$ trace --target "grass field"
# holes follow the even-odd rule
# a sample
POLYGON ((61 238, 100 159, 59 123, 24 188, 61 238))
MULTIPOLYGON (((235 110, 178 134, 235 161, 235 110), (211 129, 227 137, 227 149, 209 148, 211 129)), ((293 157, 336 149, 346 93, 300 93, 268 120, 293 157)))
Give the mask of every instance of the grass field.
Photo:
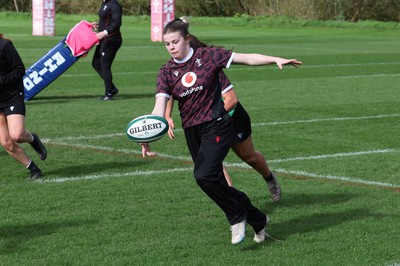
MULTIPOLYGON (((124 130, 131 118, 151 112, 154 102, 155 82, 158 70, 169 57, 162 44, 150 42, 149 23, 124 17, 123 32, 124 42, 113 66, 114 80, 121 93, 111 103, 97 100, 103 93, 103 84, 91 66, 91 55, 81 59, 31 101, 27 102, 27 128, 42 137, 48 147, 48 159, 42 163, 27 144, 23 146, 45 173, 42 182, 30 182, 24 179, 28 172, 2 150, 0 154, 0 192, 1 202, 0 227, 0 265, 400 265, 400 37, 398 30, 321 27, 270 27, 236 26, 193 19, 190 31, 203 41, 233 49, 238 52, 252 52, 300 59, 304 65, 298 69, 287 67, 280 71, 275 66, 257 67, 235 66, 225 71, 235 86, 239 98, 252 118, 254 144, 263 153, 278 176, 283 190, 283 199, 277 203, 272 202, 262 179, 231 152, 225 162, 236 186, 248 194, 255 205, 270 215, 272 221, 268 232, 280 241, 269 240, 259 245, 252 241, 253 232, 249 226, 244 244, 231 247, 229 226, 222 212, 197 186, 192 176, 192 166, 182 130, 177 129, 175 141, 164 138, 151 146, 160 155, 156 158, 141 159, 139 146, 126 138, 124 130)), ((27 68, 58 43, 80 19, 91 20, 95 17, 61 16, 57 17, 57 37, 32 37, 31 20, 28 16, 1 15, 1 32, 13 39, 27 68)), ((174 113, 178 126, 179 115, 174 113)))

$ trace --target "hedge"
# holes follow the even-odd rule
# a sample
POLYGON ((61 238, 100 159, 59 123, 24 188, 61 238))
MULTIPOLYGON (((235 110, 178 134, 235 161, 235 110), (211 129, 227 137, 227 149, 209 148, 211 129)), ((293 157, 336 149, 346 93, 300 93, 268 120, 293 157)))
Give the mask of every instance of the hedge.
MULTIPOLYGON (((317 20, 343 20, 355 22, 359 20, 400 21, 400 0, 195 0, 175 0, 176 15, 219 17, 245 15, 255 16, 264 15, 276 15, 285 16, 302 19, 317 20)), ((96 13, 100 5, 100 0, 56 0, 56 12, 69 14, 96 13)), ((151 0, 119 0, 123 8, 124 15, 150 15, 150 4, 151 0)), ((0 11, 31 12, 32 0, 0 0, 0 11)))

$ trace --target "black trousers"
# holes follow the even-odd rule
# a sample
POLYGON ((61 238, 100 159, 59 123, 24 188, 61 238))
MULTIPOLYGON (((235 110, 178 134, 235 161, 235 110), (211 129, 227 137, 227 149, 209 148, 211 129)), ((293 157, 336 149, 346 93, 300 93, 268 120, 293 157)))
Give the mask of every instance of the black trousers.
POLYGON ((266 217, 260 210, 253 206, 247 195, 233 187, 229 187, 224 176, 222 163, 230 149, 233 138, 233 128, 232 119, 228 114, 224 114, 219 118, 212 121, 185 129, 185 135, 188 147, 194 162, 194 176, 198 185, 224 212, 230 224, 232 225, 245 220, 252 226, 255 232, 259 232, 265 227, 266 217))
POLYGON ((94 54, 92 62, 92 66, 103 80, 105 87, 105 95, 109 94, 116 88, 113 82, 113 77, 111 69, 112 64, 118 51, 122 44, 122 38, 118 37, 119 38, 107 38, 101 41, 99 45, 97 45, 94 54))

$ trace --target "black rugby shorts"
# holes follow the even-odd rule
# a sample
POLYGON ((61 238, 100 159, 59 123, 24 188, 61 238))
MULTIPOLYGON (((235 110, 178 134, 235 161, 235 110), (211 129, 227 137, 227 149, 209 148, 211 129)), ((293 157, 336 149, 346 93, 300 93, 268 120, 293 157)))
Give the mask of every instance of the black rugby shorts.
POLYGON ((250 118, 248 114, 241 104, 239 102, 236 107, 232 117, 233 118, 234 136, 233 145, 238 144, 246 140, 251 134, 252 133, 251 122, 250 118))
POLYGON ((4 105, 2 104, 0 108, 0 112, 4 113, 5 115, 6 116, 15 114, 19 114, 25 116, 26 114, 26 110, 24 100, 23 98, 15 98, 11 100, 11 101, 4 105))

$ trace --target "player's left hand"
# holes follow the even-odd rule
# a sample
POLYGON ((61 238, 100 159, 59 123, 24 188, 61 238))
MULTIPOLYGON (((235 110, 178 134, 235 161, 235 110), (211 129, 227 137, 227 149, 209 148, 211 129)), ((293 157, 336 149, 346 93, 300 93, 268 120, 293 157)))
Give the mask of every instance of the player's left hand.
POLYGON ((142 156, 143 158, 148 157, 153 157, 157 156, 157 153, 156 152, 152 152, 150 146, 150 144, 148 143, 140 143, 140 145, 142 149, 142 156))
POLYGON ((167 117, 167 116, 165 117, 169 125, 168 134, 170 139, 173 140, 174 138, 174 130, 175 128, 174 123, 172 117, 167 117))
POLYGON ((281 69, 283 68, 283 65, 291 65, 297 68, 298 66, 302 64, 302 62, 297 60, 298 59, 281 59, 283 58, 276 60, 276 63, 280 70, 281 69))

